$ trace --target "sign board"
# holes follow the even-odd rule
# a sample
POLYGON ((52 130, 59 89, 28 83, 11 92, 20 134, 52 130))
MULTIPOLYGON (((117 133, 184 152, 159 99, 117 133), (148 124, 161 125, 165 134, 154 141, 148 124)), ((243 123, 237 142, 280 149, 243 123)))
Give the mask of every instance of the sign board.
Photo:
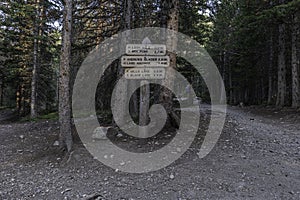
POLYGON ((154 55, 158 56, 161 55, 165 55, 166 53, 166 45, 156 44, 128 44, 126 47, 126 54, 129 55, 154 55))
POLYGON ((164 79, 165 77, 165 68, 129 68, 125 69, 125 78, 128 79, 146 79, 144 80, 151 79, 164 79))
POLYGON ((168 67, 170 64, 170 60, 169 56, 123 56, 121 59, 121 65, 124 67, 168 67))

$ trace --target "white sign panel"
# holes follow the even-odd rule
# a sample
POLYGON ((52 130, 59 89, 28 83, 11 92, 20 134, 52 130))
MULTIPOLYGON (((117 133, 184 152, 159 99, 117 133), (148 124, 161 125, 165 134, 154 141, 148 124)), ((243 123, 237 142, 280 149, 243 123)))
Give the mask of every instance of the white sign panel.
POLYGON ((166 45, 156 44, 128 44, 126 47, 126 54, 129 55, 165 55, 166 53, 166 45))
POLYGON ((127 68, 125 71, 125 78, 128 79, 164 79, 165 77, 165 68, 127 68))
POLYGON ((169 56, 123 56, 121 59, 121 65, 124 67, 168 67, 170 64, 170 60, 169 56))

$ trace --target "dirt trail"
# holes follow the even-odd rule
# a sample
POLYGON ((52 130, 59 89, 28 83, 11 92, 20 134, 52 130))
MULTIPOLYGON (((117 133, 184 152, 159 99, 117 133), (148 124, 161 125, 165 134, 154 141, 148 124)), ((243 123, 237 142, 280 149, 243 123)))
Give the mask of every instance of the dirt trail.
MULTIPOLYGON (((0 149, 1 153, 0 162, 0 199, 89 199, 93 196, 99 196, 93 199, 167 199, 173 200, 194 199, 300 199, 300 122, 297 113, 293 113, 287 118, 284 113, 280 116, 273 112, 264 112, 251 109, 229 108, 227 120, 221 137, 214 149, 207 157, 201 159, 197 156, 201 143, 201 132, 189 150, 178 160, 169 167, 155 172, 144 174, 129 174, 118 172, 105 166, 94 159, 82 146, 78 145, 69 162, 64 164, 63 159, 52 145, 58 135, 58 124, 54 121, 46 121, 34 123, 24 123, 0 124, 0 149)), ((203 120, 202 127, 206 124, 208 120, 203 120)))

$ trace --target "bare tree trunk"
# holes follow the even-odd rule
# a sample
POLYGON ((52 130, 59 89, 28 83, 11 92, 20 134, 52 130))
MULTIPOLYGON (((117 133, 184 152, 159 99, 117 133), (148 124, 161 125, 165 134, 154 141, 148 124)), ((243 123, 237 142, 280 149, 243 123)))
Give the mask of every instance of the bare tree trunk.
MULTIPOLYGON (((117 92, 118 94, 116 97, 115 104, 119 104, 121 109, 119 111, 118 109, 119 121, 119 126, 123 126, 126 122, 126 118, 125 113, 128 100, 127 96, 127 92, 129 84, 129 83, 126 79, 125 84, 124 84, 119 87, 117 92)), ((126 0, 125 3, 124 11, 125 13, 124 30, 130 29, 131 23, 131 12, 130 14, 132 4, 131 0, 126 0)), ((122 39, 121 44, 120 52, 122 52, 125 50, 127 42, 130 37, 129 33, 127 31, 127 35, 122 39)), ((117 73, 117 77, 120 78, 124 75, 124 69, 121 65, 121 62, 119 62, 118 67, 117 73)), ((116 126, 115 122, 114 125, 115 126, 116 126)))
POLYGON ((38 46, 39 40, 38 42, 39 30, 39 20, 40 10, 39 12, 40 6, 40 1, 38 0, 36 0, 35 5, 36 3, 36 16, 34 26, 34 40, 33 59, 33 67, 32 71, 31 88, 31 106, 30 104, 31 111, 30 109, 31 118, 36 118, 37 116, 37 88, 38 70, 39 66, 38 61, 38 46))
POLYGON ((71 42, 72 20, 72 0, 65 0, 64 16, 63 37, 63 44, 62 49, 60 66, 59 89, 59 112, 60 134, 60 144, 62 148, 67 148, 68 152, 70 152, 72 148, 73 140, 71 129, 71 122, 70 87, 70 66, 71 46, 71 42))
POLYGON ((299 57, 299 38, 298 38, 300 33, 299 20, 299 18, 297 14, 295 14, 294 17, 294 21, 292 35, 292 107, 296 108, 300 107, 300 99, 299 75, 299 62, 300 64, 299 57))
POLYGON ((18 112, 20 116, 24 116, 25 112, 25 98, 26 98, 25 94, 26 96, 25 91, 25 84, 23 83, 21 83, 19 89, 19 94, 17 95, 19 95, 18 99, 19 97, 18 102, 18 112))
POLYGON ((269 60, 268 77, 268 100, 267 102, 269 105, 272 104, 273 90, 273 70, 274 58, 273 37, 273 33, 271 30, 270 43, 270 51, 269 60))
MULTIPOLYGON (((125 29, 127 30, 131 29, 131 25, 132 11, 132 0, 127 0, 126 10, 125 23, 125 29)), ((132 100, 131 111, 136 115, 138 115, 138 98, 137 93, 134 93, 132 97, 131 96, 132 100)), ((128 84, 129 88, 134 88, 136 84, 136 81, 134 80, 128 80, 128 84)))
MULTIPOLYGON (((224 84, 224 88, 220 88, 222 96, 222 98, 225 98, 226 94, 226 85, 227 80, 226 76, 227 72, 227 56, 226 51, 222 52, 221 53, 220 57, 221 57, 220 61, 222 62, 223 67, 222 72, 222 76, 224 84), (222 93, 224 93, 225 91, 225 94, 222 93)), ((223 102, 227 101, 224 99, 219 100, 222 102, 223 102)))
POLYGON ((265 89, 264 84, 265 86, 264 82, 264 78, 262 76, 260 79, 260 84, 259 85, 261 93, 260 100, 260 104, 264 102, 265 102, 266 96, 265 89))
POLYGON ((4 90, 4 83, 1 79, 0 82, 0 107, 4 106, 3 105, 4 90))
POLYGON ((284 106, 285 105, 286 87, 286 73, 287 73, 285 57, 286 53, 286 46, 285 37, 286 25, 283 23, 279 25, 279 35, 278 42, 279 46, 278 65, 278 83, 277 100, 276 105, 280 107, 284 106))
MULTIPOLYGON (((169 9, 168 13, 167 28, 174 31, 178 31, 179 10, 179 0, 167 0, 167 6, 169 9)), ((161 101, 163 104, 167 112, 171 118, 174 114, 173 110, 172 91, 168 90, 169 89, 164 88, 161 95, 161 101)), ((168 85, 169 88, 173 88, 174 75, 171 70, 172 68, 176 68, 176 54, 172 53, 169 53, 170 60, 170 64, 169 68, 166 69, 166 79, 164 80, 166 85, 168 85)), ((169 46, 173 48, 171 49, 176 49, 177 43, 177 39, 175 34, 174 37, 168 37, 167 42, 167 46, 169 46)))
POLYGON ((226 71, 227 62, 227 58, 226 51, 225 51, 220 54, 223 54, 219 57, 221 57, 220 61, 221 61, 223 65, 222 74, 223 81, 226 82, 227 81, 226 78, 227 69, 226 71), (223 60, 222 58, 223 56, 223 60))
POLYGON ((126 9, 125 24, 125 29, 128 30, 131 28, 131 24, 132 10, 132 0, 126 0, 126 9))
POLYGON ((16 95, 16 109, 18 112, 19 115, 20 113, 21 102, 20 104, 21 100, 20 102, 21 99, 20 92, 21 90, 20 89, 21 87, 19 83, 17 88, 16 95))
POLYGON ((232 69, 229 65, 229 70, 228 68, 229 74, 229 78, 228 76, 229 80, 228 79, 229 83, 229 104, 231 104, 231 105, 235 103, 236 101, 234 95, 233 85, 232 78, 232 69))

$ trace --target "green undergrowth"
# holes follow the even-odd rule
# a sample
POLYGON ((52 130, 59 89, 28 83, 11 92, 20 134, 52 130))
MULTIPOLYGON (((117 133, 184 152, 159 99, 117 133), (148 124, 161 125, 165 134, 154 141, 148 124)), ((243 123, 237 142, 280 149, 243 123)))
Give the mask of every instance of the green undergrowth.
POLYGON ((51 112, 53 113, 49 113, 47 114, 41 115, 35 118, 32 118, 29 116, 22 117, 19 121, 22 122, 36 122, 46 120, 58 120, 58 113, 56 112, 51 112))

